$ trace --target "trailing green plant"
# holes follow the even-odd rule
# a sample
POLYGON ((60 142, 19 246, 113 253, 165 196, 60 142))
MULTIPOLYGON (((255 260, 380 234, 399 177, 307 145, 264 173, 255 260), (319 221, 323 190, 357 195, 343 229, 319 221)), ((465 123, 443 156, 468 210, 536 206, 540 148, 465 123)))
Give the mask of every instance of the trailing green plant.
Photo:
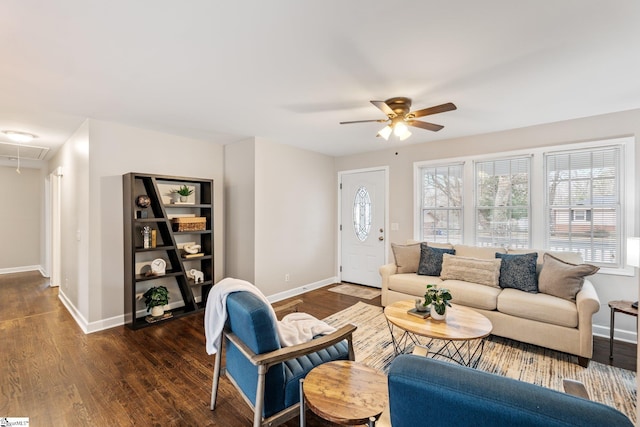
POLYGON ((160 286, 158 287, 152 287, 147 290, 143 295, 145 299, 145 303, 147 307, 147 312, 149 312, 153 307, 158 306, 163 306, 169 303, 169 294, 167 288, 164 286, 160 286))
POLYGON ((431 304, 433 309, 440 315, 444 315, 447 306, 451 307, 451 304, 448 302, 453 298, 449 290, 445 288, 438 288, 437 285, 429 284, 425 286, 427 289, 424 298, 425 298, 424 305, 428 305, 431 304))
POLYGON ((173 189, 172 188, 171 193, 176 193, 180 195, 181 196, 186 196, 184 197, 191 195, 194 191, 195 190, 190 188, 186 185, 182 185, 179 189, 173 189))

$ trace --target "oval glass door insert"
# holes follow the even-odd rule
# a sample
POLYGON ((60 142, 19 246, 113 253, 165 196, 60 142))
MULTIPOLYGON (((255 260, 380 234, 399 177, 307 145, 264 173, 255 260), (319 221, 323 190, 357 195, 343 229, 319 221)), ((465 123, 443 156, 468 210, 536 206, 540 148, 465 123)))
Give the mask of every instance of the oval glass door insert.
POLYGON ((356 192, 354 199, 353 210, 353 223, 354 231, 358 239, 363 242, 368 238, 370 232, 372 220, 371 215, 371 199, 369 193, 365 187, 360 187, 356 192))

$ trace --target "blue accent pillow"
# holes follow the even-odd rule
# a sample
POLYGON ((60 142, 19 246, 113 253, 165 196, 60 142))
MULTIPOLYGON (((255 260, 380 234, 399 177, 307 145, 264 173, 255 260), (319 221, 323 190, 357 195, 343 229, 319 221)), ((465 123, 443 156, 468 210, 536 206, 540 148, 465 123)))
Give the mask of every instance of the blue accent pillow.
POLYGON ((501 288, 513 288, 532 293, 538 293, 538 279, 536 273, 536 266, 538 254, 534 252, 526 254, 511 254, 495 253, 496 258, 502 259, 500 269, 499 284, 501 288))
POLYGON ((455 249, 446 249, 430 247, 425 243, 421 243, 420 258, 417 274, 419 275, 436 276, 440 276, 442 268, 443 258, 443 254, 448 254, 455 255, 455 249))

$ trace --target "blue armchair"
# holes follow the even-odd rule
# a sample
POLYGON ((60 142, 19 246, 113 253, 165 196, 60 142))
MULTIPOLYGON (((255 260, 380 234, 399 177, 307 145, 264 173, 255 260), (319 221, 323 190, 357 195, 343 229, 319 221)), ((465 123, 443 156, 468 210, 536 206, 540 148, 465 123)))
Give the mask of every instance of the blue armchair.
POLYGON ((394 360, 390 368, 388 380, 391 424, 395 427, 412 427, 420 425, 455 427, 460 426, 515 426, 524 427, 543 426, 547 427, 566 426, 596 427, 607 426, 634 426, 626 416, 612 407, 532 384, 425 357, 410 355, 401 355, 394 360))
MULTIPOLYGON (((350 325, 344 326, 332 334, 318 337, 307 343, 281 348, 276 326, 270 314, 269 307, 259 298, 249 292, 234 292, 227 297, 227 322, 223 334, 223 345, 225 349, 225 365, 226 375, 254 411, 253 427, 278 425, 299 414, 299 380, 317 365, 334 360, 354 360, 352 341, 352 334, 357 327, 350 325)), ((221 351, 217 351, 215 360, 211 402, 211 410, 215 409, 217 392, 221 370, 221 351)))

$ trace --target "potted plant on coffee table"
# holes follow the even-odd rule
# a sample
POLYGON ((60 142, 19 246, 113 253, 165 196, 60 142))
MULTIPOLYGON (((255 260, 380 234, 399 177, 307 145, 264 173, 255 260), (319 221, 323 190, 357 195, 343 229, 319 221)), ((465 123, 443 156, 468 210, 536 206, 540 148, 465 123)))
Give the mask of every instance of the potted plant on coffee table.
POLYGON ((446 308, 452 305, 448 302, 453 298, 449 290, 445 288, 438 288, 437 285, 429 284, 428 283, 426 292, 424 296, 425 300, 423 304, 427 305, 431 304, 432 309, 430 313, 432 318, 435 320, 444 320, 446 316, 446 308))
POLYGON ((160 286, 156 287, 151 287, 143 294, 143 298, 145 298, 145 303, 147 307, 147 312, 151 311, 151 315, 154 317, 158 317, 164 315, 164 307, 169 301, 169 294, 167 288, 164 286, 160 286))

